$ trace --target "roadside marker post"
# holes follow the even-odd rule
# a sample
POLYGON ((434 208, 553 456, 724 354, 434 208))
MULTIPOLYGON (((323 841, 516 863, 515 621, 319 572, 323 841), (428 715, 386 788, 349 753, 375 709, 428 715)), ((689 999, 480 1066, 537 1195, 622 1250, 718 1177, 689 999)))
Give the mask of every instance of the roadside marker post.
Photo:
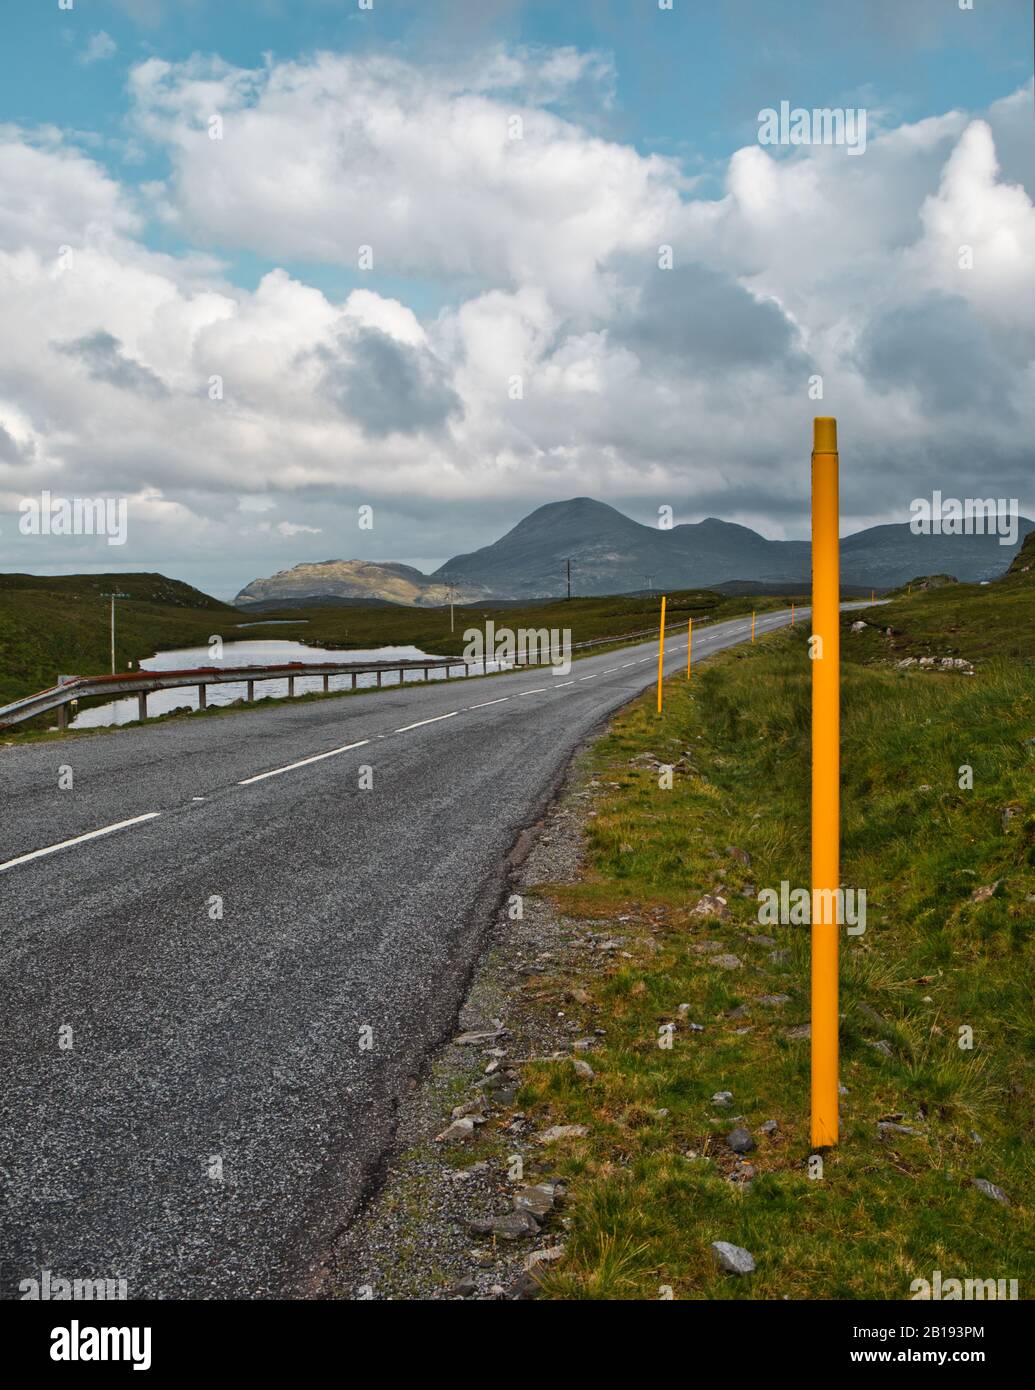
POLYGON ((691 676, 692 646, 692 617, 688 619, 688 636, 687 659, 687 679, 689 680, 691 676))
POLYGON ((791 609, 791 613, 790 624, 792 628, 795 624, 795 606, 792 600, 791 609))
POLYGON ((835 891, 840 887, 840 736, 839 603, 839 463, 836 422, 833 417, 815 417, 811 469, 812 493, 812 712, 811 847, 812 912, 811 939, 811 1142, 816 1148, 836 1145, 839 1136, 838 1011, 838 931, 835 891))
POLYGON ((666 597, 662 596, 661 603, 658 663, 657 698, 657 711, 660 716, 662 712, 663 686, 663 671, 665 624, 666 597))
POLYGON ((755 625, 756 615, 754 610, 752 613, 752 626, 751 633, 752 631, 751 640, 753 644, 755 641, 755 625))

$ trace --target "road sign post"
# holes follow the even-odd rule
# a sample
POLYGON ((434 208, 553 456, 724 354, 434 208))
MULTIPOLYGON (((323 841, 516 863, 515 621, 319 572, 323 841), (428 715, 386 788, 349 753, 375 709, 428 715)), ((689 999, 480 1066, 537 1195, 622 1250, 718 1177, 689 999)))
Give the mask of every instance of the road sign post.
POLYGON ((838 1143, 838 952, 837 891, 840 885, 840 818, 839 520, 837 431, 834 417, 815 417, 812 462, 812 638, 810 643, 812 699, 811 874, 812 886, 811 965, 811 1141, 816 1148, 838 1143))

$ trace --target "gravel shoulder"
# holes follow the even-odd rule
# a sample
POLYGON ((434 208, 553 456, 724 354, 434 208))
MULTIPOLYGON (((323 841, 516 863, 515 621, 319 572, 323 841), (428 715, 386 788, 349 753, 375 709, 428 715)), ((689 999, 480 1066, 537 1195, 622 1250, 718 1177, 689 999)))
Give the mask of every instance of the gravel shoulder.
POLYGON ((573 759, 562 787, 541 820, 523 832, 514 850, 509 882, 461 1008, 454 1039, 436 1051, 424 1076, 399 1111, 395 1150, 375 1194, 344 1236, 314 1284, 313 1294, 324 1298, 418 1300, 453 1299, 528 1299, 536 1296, 535 1268, 552 1263, 563 1251, 565 1185, 551 1167, 550 1148, 514 1106, 522 1059, 561 1056, 588 1066, 581 1044, 593 1036, 598 1023, 580 1003, 577 985, 567 1008, 560 1012, 543 1001, 535 981, 543 970, 581 973, 605 966, 608 952, 598 950, 591 928, 600 926, 561 916, 535 892, 538 884, 575 881, 581 870, 583 829, 593 793, 584 764, 585 748, 573 759), (498 1230, 475 1232, 469 1222, 491 1223, 502 1217, 498 1230), (536 1231, 521 1214, 531 1211, 536 1231), (439 1140, 453 1126, 454 1136, 439 1140))

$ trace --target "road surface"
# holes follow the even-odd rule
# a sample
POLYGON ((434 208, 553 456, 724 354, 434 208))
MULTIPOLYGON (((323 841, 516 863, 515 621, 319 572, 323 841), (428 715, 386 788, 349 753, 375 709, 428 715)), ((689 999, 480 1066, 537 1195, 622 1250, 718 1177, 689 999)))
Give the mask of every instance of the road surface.
MULTIPOLYGON (((304 1294, 317 1262, 360 1204, 391 1146, 395 1113, 431 1049, 448 1036, 506 876, 507 857, 520 830, 538 819, 577 747, 597 725, 656 679, 656 646, 645 644, 577 661, 565 677, 538 670, 266 709, 0 750, 0 784, 5 812, 0 830, 0 1167, 3 1186, 0 1297, 13 1298, 26 1278, 123 1278, 131 1298, 265 1297, 304 1294), (72 788, 59 788, 62 767, 71 768, 72 788)), ((696 632, 695 660, 750 637, 750 617, 696 632)), ((666 671, 685 668, 685 641, 668 638, 666 671)), ((759 616, 760 633, 788 621, 784 613, 759 616)))

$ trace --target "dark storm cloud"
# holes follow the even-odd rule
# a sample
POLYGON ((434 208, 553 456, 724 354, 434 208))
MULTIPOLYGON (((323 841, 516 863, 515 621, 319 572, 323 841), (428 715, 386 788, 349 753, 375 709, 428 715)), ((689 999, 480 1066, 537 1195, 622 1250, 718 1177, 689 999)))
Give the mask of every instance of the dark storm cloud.
POLYGON ((734 280, 698 265, 656 271, 645 281, 637 312, 611 335, 634 350, 641 359, 658 358, 706 374, 756 367, 792 367, 798 372, 806 361, 796 342, 792 327, 775 303, 756 300, 734 280))
POLYGON ((338 342, 338 353, 322 348, 318 353, 325 366, 323 385, 325 392, 343 414, 356 422, 367 436, 382 437, 395 433, 410 435, 441 428, 449 417, 462 411, 461 400, 449 384, 445 367, 427 349, 402 343, 374 327, 363 327, 338 342))
POLYGON ((870 323, 859 343, 859 365, 871 383, 882 389, 914 386, 924 407, 932 412, 949 413, 977 409, 1002 411, 1010 409, 1007 385, 1013 378, 1013 369, 995 349, 981 324, 974 318, 963 298, 931 295, 911 305, 894 308, 870 323))
POLYGON ((158 397, 168 395, 165 384, 150 370, 126 355, 119 340, 106 331, 98 331, 57 347, 61 353, 78 359, 84 364, 91 378, 134 393, 158 397))

